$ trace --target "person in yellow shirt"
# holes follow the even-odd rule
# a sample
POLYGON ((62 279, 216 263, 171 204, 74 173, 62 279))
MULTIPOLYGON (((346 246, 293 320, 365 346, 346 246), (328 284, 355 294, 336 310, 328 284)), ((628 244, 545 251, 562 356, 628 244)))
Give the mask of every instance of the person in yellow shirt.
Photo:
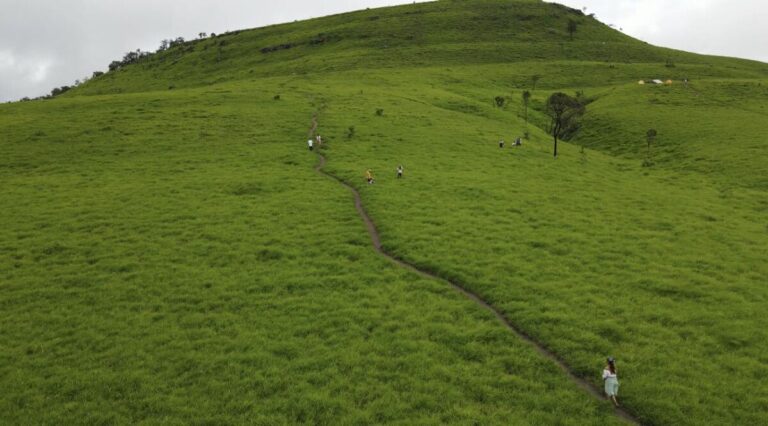
POLYGON ((367 170, 365 174, 368 184, 372 184, 374 183, 374 179, 371 169, 367 170))

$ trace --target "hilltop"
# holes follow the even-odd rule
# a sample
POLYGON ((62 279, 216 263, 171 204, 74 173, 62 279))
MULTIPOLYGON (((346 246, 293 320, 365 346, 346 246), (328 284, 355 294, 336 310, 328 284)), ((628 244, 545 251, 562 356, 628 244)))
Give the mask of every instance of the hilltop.
MULTIPOLYGON (((756 152, 760 157, 759 129, 745 129, 745 135, 737 137, 727 123, 760 123, 767 112, 763 100, 768 88, 763 82, 768 76, 768 65, 754 61, 700 55, 656 47, 622 34, 575 9, 539 1, 444 1, 354 12, 306 21, 240 31, 182 43, 96 78, 66 96, 172 90, 213 85, 231 81, 253 81, 270 77, 292 77, 314 75, 334 75, 365 70, 392 73, 412 70, 448 88, 459 81, 483 88, 499 87, 503 93, 529 89, 586 91, 601 96, 578 143, 609 152, 642 157, 644 126, 659 127, 664 145, 657 159, 675 168, 702 171, 724 170, 724 179, 764 189, 768 188, 766 161, 754 162, 756 152), (676 81, 676 88, 637 87, 636 82, 655 78, 676 81), (724 106, 732 110, 722 118, 724 127, 709 127, 711 111, 719 111, 724 106), (634 112, 644 105, 642 114, 623 115, 621 106, 630 104, 634 112), (567 31, 569 20, 578 25, 572 39, 567 31), (693 141, 693 146, 679 146, 678 140, 693 141), (681 85, 685 79, 694 83, 692 90, 681 85), (717 147, 729 143, 728 153, 717 147), (677 126, 684 115, 687 126, 677 126), (456 77, 468 71, 472 78, 456 77), (680 111, 677 105, 694 108, 680 111), (668 99, 657 96, 661 90, 668 99), (534 84, 530 78, 540 76, 534 84)), ((537 126, 546 128, 548 118, 533 113, 537 126)), ((538 98, 539 111, 543 111, 543 98, 538 98)))
MULTIPOLYGON (((538 62, 576 62, 566 75, 541 80, 542 87, 583 86, 592 87, 637 81, 638 70, 619 66, 623 64, 646 64, 641 76, 662 76, 676 79, 714 77, 745 78, 766 77, 768 66, 752 61, 698 55, 653 46, 625 35, 576 10, 556 4, 546 4, 538 0, 524 1, 473 0, 469 1, 443 1, 369 10, 250 30, 237 31, 179 44, 159 53, 142 59, 140 63, 103 76, 80 90, 80 94, 120 93, 192 87, 235 80, 247 80, 260 77, 334 73, 365 69, 373 70, 492 64, 522 64, 535 67, 538 62), (567 30, 569 20, 577 23, 577 30, 571 40, 567 30), (666 66, 675 63, 674 70, 666 66)), ((529 81, 518 76, 507 83, 523 88, 529 81)))
POLYGON ((664 49, 633 39, 572 8, 538 1, 473 0, 424 3, 363 11, 219 35, 182 43, 122 65, 52 99, 0 105, 0 203, 0 386, 0 423, 129 423, 407 424, 619 424, 622 420, 608 404, 591 396, 543 353, 550 352, 574 375, 598 388, 605 356, 618 357, 624 409, 642 424, 766 424, 768 325, 765 320, 768 232, 768 151, 764 146, 768 64, 664 49), (554 160, 544 101, 557 90, 590 98, 581 128, 554 160), (377 252, 346 188, 316 172, 320 153, 327 161, 322 170, 357 188, 362 206, 377 227, 383 251, 429 274, 417 274, 377 252), (452 288, 446 279, 472 293, 539 346, 539 350, 500 324, 494 313, 452 288), (314 152, 307 151, 306 138, 316 129, 326 142, 314 152), (497 142, 527 134, 522 147, 499 149, 497 142), (659 132, 648 161, 645 134, 651 127, 659 132), (672 80, 671 85, 638 85, 648 79, 672 80), (367 169, 377 177, 372 186, 362 178, 367 169), (522 92, 532 93, 526 118, 522 92), (405 179, 394 178, 399 164, 405 165, 405 179))

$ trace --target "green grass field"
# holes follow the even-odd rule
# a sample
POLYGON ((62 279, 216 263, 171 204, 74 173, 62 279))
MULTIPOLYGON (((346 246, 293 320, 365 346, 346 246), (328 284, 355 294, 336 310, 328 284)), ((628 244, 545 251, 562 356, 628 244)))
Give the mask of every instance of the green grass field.
POLYGON ((768 342, 766 313, 768 266, 768 151, 761 140, 768 131, 768 64, 703 56, 649 46, 562 7, 534 1, 475 0, 466 2, 443 1, 353 13, 225 35, 176 48, 98 78, 58 98, 0 106, 0 423, 17 424, 190 424, 620 424, 609 405, 586 394, 551 363, 472 302, 443 283, 404 270, 376 253, 346 189, 313 171, 319 158, 305 149, 307 132, 317 111, 328 171, 357 187, 389 253, 468 288, 598 387, 605 355, 618 357, 622 404, 644 424, 763 424, 768 422, 768 342), (581 133, 554 159, 542 107, 547 95, 560 90, 593 96, 581 133), (513 140, 526 130, 520 99, 522 90, 532 90, 532 75, 540 75, 530 109, 529 138, 522 147, 498 149, 498 139, 513 140), (653 167, 643 167, 646 129, 657 128, 653 167), (639 78, 691 79, 691 85, 639 86, 639 78), (581 24, 572 42, 565 31, 568 18, 581 24), (297 46, 267 54, 259 49, 284 43, 297 46), (378 183, 367 186, 362 175, 372 168, 378 183), (405 179, 394 179, 397 164, 405 165, 405 179), (509 100, 503 109, 493 105, 495 95, 509 100))

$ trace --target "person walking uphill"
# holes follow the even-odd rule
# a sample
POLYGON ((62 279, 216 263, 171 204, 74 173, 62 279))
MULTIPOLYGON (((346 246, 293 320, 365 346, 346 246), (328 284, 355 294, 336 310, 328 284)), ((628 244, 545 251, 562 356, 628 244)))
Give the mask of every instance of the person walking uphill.
POLYGON ((371 170, 367 170, 365 174, 368 184, 373 184, 374 182, 374 178, 371 170))
POLYGON ((314 141, 311 139, 309 139, 308 142, 307 141, 309 151, 313 151, 314 147, 314 141))
POLYGON ((606 395, 614 404, 617 408, 619 404, 616 398, 618 393, 619 388, 619 384, 615 362, 615 359, 612 357, 608 357, 606 366, 603 372, 603 378, 605 385, 605 391, 606 395))
POLYGON ((402 165, 399 165, 397 168, 397 178, 399 179, 403 177, 404 169, 402 165))

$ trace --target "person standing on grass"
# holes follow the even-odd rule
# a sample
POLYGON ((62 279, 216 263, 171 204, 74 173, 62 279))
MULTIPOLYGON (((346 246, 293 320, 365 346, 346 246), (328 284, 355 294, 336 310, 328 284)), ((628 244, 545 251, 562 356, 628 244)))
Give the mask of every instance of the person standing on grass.
POLYGON ((504 140, 503 139, 499 141, 499 148, 503 149, 505 144, 504 140))
POLYGON ((313 151, 314 147, 314 141, 311 139, 309 139, 307 143, 308 143, 308 147, 309 151, 313 151))
POLYGON ((322 146, 323 143, 321 135, 317 135, 316 138, 318 146, 322 146))
POLYGON ((374 178, 371 170, 367 170, 365 176, 366 174, 366 179, 369 185, 374 183, 374 178))
POLYGON ((404 170, 402 165, 399 165, 397 168, 397 178, 399 179, 403 177, 404 170))
POLYGON ((606 366, 603 372, 603 378, 605 386, 605 391, 607 398, 611 400, 617 408, 619 405, 617 398, 619 388, 619 384, 615 362, 615 359, 612 357, 608 357, 606 366))

